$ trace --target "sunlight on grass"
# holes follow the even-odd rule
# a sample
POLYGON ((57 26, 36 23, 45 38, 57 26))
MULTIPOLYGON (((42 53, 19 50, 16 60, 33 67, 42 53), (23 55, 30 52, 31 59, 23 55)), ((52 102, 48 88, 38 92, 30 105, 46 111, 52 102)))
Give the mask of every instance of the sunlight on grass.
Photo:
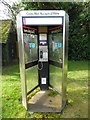
POLYGON ((67 92, 68 102, 69 102, 67 106, 62 115, 62 118, 88 118, 88 63, 84 61, 78 62, 72 61, 74 62, 70 61, 69 64, 68 79, 67 90, 68 94, 67 92))
MULTIPOLYGON (((47 118, 60 118, 87 118, 88 116, 88 73, 87 68, 88 70, 88 65, 87 61, 69 61, 68 70, 67 90, 68 105, 67 105, 62 114, 52 113, 32 113, 32 114, 26 111, 24 107, 22 106, 21 101, 21 84, 20 79, 19 66, 17 65, 15 65, 3 68, 2 83, 2 117, 5 118, 44 118, 42 119, 47 118)), ((54 71, 52 68, 51 74, 54 75, 54 71)), ((59 76, 59 73, 56 72, 57 76, 59 76)), ((33 94, 28 97, 30 98, 33 94)), ((33 74, 32 72, 32 76, 33 78, 33 74)))

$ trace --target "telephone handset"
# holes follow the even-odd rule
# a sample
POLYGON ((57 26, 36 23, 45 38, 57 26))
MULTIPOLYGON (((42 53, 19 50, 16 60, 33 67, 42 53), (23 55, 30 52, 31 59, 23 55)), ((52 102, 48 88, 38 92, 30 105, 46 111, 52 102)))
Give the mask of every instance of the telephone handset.
POLYGON ((40 57, 42 60, 43 56, 43 51, 40 51, 40 57))
POLYGON ((46 52, 40 51, 40 59, 44 59, 43 58, 47 59, 48 57, 48 53, 46 52))
MULTIPOLYGON (((40 59, 43 59, 43 51, 39 51, 41 52, 39 53, 40 55, 39 54, 40 59)), ((41 60, 41 67, 38 66, 38 69, 41 70, 43 69, 43 64, 41 60)), ((40 62, 39 63, 40 65, 40 62)))

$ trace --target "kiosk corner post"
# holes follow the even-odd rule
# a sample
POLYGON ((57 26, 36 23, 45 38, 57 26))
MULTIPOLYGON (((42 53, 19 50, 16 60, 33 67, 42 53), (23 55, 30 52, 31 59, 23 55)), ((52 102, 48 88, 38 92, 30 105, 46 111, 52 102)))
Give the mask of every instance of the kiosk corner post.
POLYGON ((68 42, 69 28, 69 17, 67 13, 65 13, 63 27, 63 59, 62 72, 62 109, 67 103, 67 77, 68 63, 68 42))
POLYGON ((25 72, 25 66, 24 53, 24 46, 23 39, 23 35, 22 31, 23 33, 22 26, 22 15, 21 17, 20 12, 17 16, 17 29, 18 41, 19 55, 19 59, 20 73, 21 86, 22 94, 22 102, 23 106, 27 109, 27 89, 26 85, 25 72))

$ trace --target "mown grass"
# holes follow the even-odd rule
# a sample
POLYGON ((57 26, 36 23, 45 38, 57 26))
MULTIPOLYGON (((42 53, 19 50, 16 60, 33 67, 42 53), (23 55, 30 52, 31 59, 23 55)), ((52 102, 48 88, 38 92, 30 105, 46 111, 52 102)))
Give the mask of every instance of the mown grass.
POLYGON ((3 68, 2 81, 2 117, 5 118, 55 118, 87 118, 88 116, 88 65, 87 61, 69 61, 68 66, 68 70, 67 93, 69 103, 68 104, 64 110, 62 114, 52 113, 32 113, 32 114, 25 110, 21 103, 21 86, 20 79, 19 66, 17 65, 15 65, 3 68))

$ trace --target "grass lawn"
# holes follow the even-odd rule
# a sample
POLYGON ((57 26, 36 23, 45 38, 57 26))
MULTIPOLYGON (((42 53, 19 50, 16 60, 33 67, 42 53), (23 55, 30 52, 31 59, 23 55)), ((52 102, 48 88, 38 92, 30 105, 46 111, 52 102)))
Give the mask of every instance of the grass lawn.
POLYGON ((3 68, 2 73, 3 71, 2 80, 2 117, 5 118, 44 118, 42 117, 51 118, 87 118, 88 116, 88 62, 86 61, 69 61, 68 66, 68 80, 67 89, 68 99, 69 103, 68 104, 64 110, 62 114, 52 113, 33 113, 31 114, 25 110, 25 109, 22 105, 20 100, 21 96, 21 86, 20 79, 19 66, 17 65, 15 65, 3 68))

